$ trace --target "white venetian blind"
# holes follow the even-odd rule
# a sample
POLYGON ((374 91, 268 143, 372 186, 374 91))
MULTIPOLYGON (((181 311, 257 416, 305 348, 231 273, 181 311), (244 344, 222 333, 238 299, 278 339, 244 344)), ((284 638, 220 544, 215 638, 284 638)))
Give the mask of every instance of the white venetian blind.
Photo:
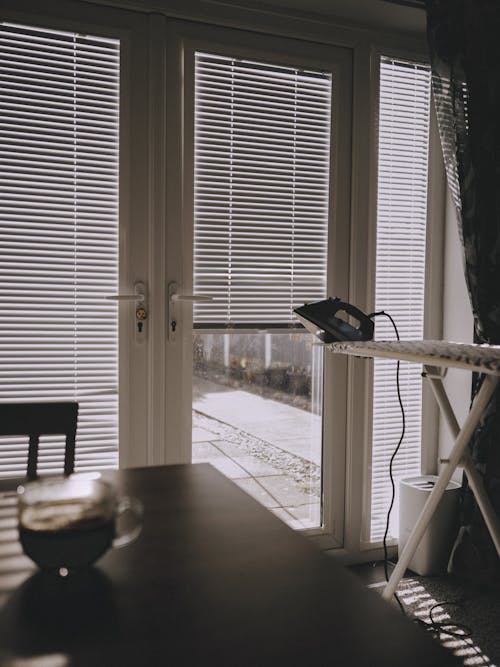
POLYGON ((306 302, 325 298, 330 141, 331 74, 197 52, 195 66, 195 183, 194 291, 212 297, 211 302, 194 305, 194 327, 218 328, 228 326, 288 326, 294 321, 293 308, 306 302))
MULTIPOLYGON (((118 135, 119 113, 119 43, 114 40, 4 23, 0 25, 0 377, 0 401, 5 402, 26 401, 77 400, 80 405, 76 450, 76 470, 95 469, 117 465, 118 367, 117 306, 103 297, 117 290, 118 262, 118 135)), ((25 439, 0 438, 0 476, 25 474, 27 447, 25 439)), ((62 472, 63 441, 57 437, 41 440, 39 471, 62 472)))
MULTIPOLYGON (((430 71, 427 65, 382 57, 380 64, 380 88, 376 275, 376 310, 385 310, 394 318, 402 340, 423 339, 429 127, 430 101, 430 71)), ((376 359, 374 367, 374 384, 371 501, 371 539, 375 541, 383 537, 390 498, 389 462, 401 435, 402 422, 396 387, 396 361, 376 359)), ((406 419, 406 431, 403 444, 395 460, 393 468, 395 481, 407 475, 420 474, 422 395, 421 366, 402 362, 400 369, 400 384, 406 419)), ((390 322, 385 316, 376 319, 376 339, 381 340, 395 340, 395 334, 390 322)), ((390 536, 397 537, 398 515, 396 501, 391 517, 390 536)))

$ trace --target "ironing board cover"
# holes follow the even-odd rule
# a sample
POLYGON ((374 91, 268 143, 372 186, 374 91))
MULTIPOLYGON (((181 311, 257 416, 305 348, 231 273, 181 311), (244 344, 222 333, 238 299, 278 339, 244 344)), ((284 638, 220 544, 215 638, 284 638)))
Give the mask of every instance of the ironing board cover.
POLYGON ((416 341, 351 341, 331 343, 328 347, 333 352, 362 357, 381 357, 404 360, 431 366, 438 366, 453 367, 497 375, 500 375, 500 345, 470 344, 431 340, 416 341))

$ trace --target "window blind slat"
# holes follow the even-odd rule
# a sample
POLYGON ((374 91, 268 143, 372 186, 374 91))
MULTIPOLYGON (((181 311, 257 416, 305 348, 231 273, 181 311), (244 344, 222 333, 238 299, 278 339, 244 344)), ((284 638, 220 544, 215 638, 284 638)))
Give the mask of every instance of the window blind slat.
MULTIPOLYGON (((0 287, 3 296, 0 305, 0 401, 77 400, 80 406, 76 448, 76 471, 117 466, 118 440, 118 305, 103 298, 118 287, 118 161, 120 45, 116 40, 6 23, 0 27, 0 287)), ((27 442, 22 438, 2 438, 0 453, 0 476, 26 474, 27 442)), ((61 438, 42 439, 39 469, 43 472, 60 472, 64 446, 61 438)))

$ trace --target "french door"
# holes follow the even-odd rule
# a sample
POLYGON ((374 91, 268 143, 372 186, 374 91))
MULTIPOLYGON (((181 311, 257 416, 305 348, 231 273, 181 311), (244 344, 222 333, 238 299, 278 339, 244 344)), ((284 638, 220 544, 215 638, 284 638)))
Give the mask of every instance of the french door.
MULTIPOLYGON (((5 8, 0 33, 0 49, 2 101, 0 138, 2 199, 0 206, 0 279, 2 295, 0 334, 0 401, 73 400, 80 404, 75 463, 77 471, 150 463, 148 394, 150 383, 149 361, 151 352, 151 281, 148 149, 148 20, 118 11, 92 9, 92 15, 83 7, 62 2, 57 13, 33 13, 31 3, 15 3, 5 8)), ((24 474, 26 443, 14 440, 2 445, 0 475, 24 474)), ((54 437, 41 444, 39 469, 46 472, 58 472, 63 442, 54 437)))
POLYGON ((237 34, 220 30, 202 30, 178 23, 170 27, 169 117, 172 136, 169 160, 183 166, 169 188, 169 291, 167 376, 176 377, 176 396, 172 391, 168 421, 179 460, 209 461, 293 527, 334 535, 336 545, 342 542, 346 412, 346 362, 326 354, 294 318, 293 307, 331 295, 347 293, 349 224, 350 52, 273 38, 271 51, 265 36, 237 34))

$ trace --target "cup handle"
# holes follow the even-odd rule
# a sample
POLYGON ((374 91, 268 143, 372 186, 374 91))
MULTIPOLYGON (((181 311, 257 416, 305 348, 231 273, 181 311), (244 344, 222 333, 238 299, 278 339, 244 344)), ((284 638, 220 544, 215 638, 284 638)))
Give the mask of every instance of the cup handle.
POLYGON ((121 548, 133 542, 139 535, 142 529, 143 504, 137 499, 125 496, 119 500, 116 512, 116 521, 127 512, 130 512, 134 517, 134 525, 127 532, 120 534, 118 530, 112 544, 113 548, 121 548))

